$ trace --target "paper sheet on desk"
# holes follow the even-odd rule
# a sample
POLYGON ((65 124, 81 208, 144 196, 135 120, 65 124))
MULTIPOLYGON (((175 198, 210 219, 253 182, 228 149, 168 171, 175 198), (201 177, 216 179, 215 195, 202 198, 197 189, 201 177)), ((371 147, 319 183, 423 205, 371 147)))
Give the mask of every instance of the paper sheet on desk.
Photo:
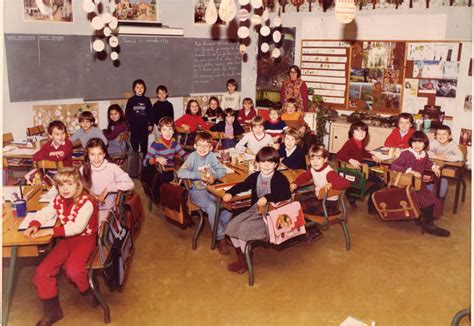
POLYGON ((3 201, 12 201, 12 196, 16 193, 19 198, 20 194, 20 188, 17 186, 7 186, 2 188, 2 197, 3 201))
POLYGON ((226 174, 231 174, 236 172, 232 169, 226 166, 225 165, 226 170, 226 174))
POLYGON ((58 193, 56 187, 52 187, 47 193, 41 196, 39 202, 42 203, 48 203, 52 201, 58 193))
MULTIPOLYGON (((251 194, 251 190, 247 190, 249 191, 242 192, 235 195, 242 196, 249 195, 251 194)), ((228 190, 233 187, 233 185, 231 186, 227 186, 219 188, 221 190, 227 191, 228 190)))
MULTIPOLYGON (((20 225, 18 229, 18 231, 23 231, 27 229, 30 223, 30 222, 34 220, 36 216, 36 212, 29 212, 25 218, 23 220, 20 225)), ((50 219, 41 225, 40 229, 51 228, 56 224, 57 217, 56 215, 51 219, 50 219)))
POLYGON ((34 148, 19 148, 12 150, 7 153, 10 155, 31 155, 35 154, 38 149, 34 148))
POLYGON ((377 151, 371 151, 370 153, 374 155, 378 158, 382 160, 388 160, 392 158, 391 156, 386 154, 382 154, 381 152, 377 151))

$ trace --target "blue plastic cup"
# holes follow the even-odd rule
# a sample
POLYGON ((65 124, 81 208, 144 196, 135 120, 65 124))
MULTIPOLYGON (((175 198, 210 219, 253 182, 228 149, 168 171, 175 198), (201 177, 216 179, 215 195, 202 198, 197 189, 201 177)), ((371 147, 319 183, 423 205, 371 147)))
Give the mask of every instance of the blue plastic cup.
POLYGON ((25 217, 27 214, 27 207, 26 200, 21 199, 19 200, 14 201, 14 207, 16 211, 16 217, 21 218, 25 217))

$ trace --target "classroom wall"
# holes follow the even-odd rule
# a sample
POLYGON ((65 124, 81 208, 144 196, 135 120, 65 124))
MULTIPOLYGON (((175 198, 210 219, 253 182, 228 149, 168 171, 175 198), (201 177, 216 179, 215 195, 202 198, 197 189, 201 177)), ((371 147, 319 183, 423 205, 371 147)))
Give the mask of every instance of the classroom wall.
MULTIPOLYGON (((468 7, 450 7, 452 8, 410 9, 402 9, 368 10, 358 11, 355 24, 343 25, 336 21, 333 11, 312 13, 286 13, 282 15, 284 27, 296 27, 296 63, 299 64, 301 39, 313 34, 315 38, 328 39, 356 38, 361 39, 391 39, 461 40, 471 40, 472 12, 468 7)), ((64 23, 24 22, 22 16, 23 6, 22 1, 5 0, 4 33, 34 33, 90 35, 93 31, 88 22, 82 7, 82 1, 73 1, 74 11, 74 23, 64 23)), ((161 0, 158 3, 159 21, 166 25, 184 28, 185 37, 209 38, 214 37, 227 38, 228 27, 211 28, 207 25, 201 26, 193 25, 193 0, 161 0)), ((9 98, 7 70, 4 69, 4 132, 13 132, 15 138, 23 137, 27 126, 32 126, 32 104, 57 104, 80 103, 83 99, 68 99, 52 101, 17 102, 11 103, 9 98)), ((247 55, 242 66, 242 79, 241 92, 243 97, 255 97, 256 73, 256 49, 257 37, 256 33, 251 33, 247 55)), ((106 124, 106 112, 109 101, 99 101, 99 127, 103 128, 106 124)), ((170 100, 175 108, 175 113, 178 117, 182 112, 182 97, 174 98, 170 89, 170 100)), ((471 77, 467 82, 459 80, 462 85, 458 89, 471 90, 471 77)), ((148 85, 148 96, 153 96, 156 85, 148 85)), ((457 98, 460 109, 465 96, 460 94, 457 98)), ((463 55, 469 56, 470 48, 463 48, 463 55)), ((217 93, 225 90, 225 84, 222 89, 216 89, 217 93)), ((461 65, 461 72, 468 68, 461 65)), ((7 59, 3 58, 5 67, 7 59)))

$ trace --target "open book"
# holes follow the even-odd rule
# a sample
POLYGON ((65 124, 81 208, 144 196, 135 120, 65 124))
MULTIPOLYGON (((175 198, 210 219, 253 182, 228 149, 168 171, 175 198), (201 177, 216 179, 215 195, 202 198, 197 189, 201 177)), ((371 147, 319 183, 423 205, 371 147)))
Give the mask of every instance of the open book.
MULTIPOLYGON (((26 230, 31 222, 35 219, 36 213, 37 212, 29 212, 25 218, 23 220, 20 225, 18 229, 18 231, 22 231, 26 230)), ((47 221, 41 225, 40 229, 42 229, 53 228, 55 225, 57 220, 57 216, 55 214, 55 216, 47 221)))

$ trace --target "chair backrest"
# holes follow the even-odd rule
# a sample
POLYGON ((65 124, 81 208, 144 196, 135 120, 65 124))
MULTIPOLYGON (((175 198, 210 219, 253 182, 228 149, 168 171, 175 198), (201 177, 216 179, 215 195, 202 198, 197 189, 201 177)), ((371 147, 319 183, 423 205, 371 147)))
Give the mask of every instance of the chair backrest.
POLYGON ((416 191, 421 189, 422 182, 422 178, 416 177, 409 173, 405 173, 388 169, 384 170, 384 178, 388 186, 403 187, 409 186, 413 186, 416 191))
POLYGON ((326 190, 325 186, 324 188, 323 186, 319 191, 318 195, 318 199, 322 200, 326 197, 327 198, 331 197, 338 196, 338 198, 341 198, 341 194, 345 191, 343 190, 338 190, 332 189, 326 190))
MULTIPOLYGON (((354 166, 347 162, 344 162, 340 160, 336 160, 337 166, 339 168, 345 168, 356 169, 354 166)), ((364 173, 366 180, 368 179, 369 175, 369 168, 368 164, 364 163, 361 163, 361 167, 360 170, 364 173)))
POLYGON ((12 142, 13 142, 14 138, 13 139, 13 134, 11 133, 4 133, 3 136, 3 146, 4 146, 12 142))
POLYGON ((27 128, 27 136, 30 136, 43 135, 45 132, 46 131, 44 126, 42 125, 38 125, 33 127, 27 128))
POLYGON ((44 160, 40 160, 42 161, 38 161, 34 162, 35 167, 42 170, 45 174, 46 170, 59 170, 63 169, 63 162, 61 161, 56 161, 44 160))
POLYGON ((465 145, 459 144, 461 145, 458 145, 463 155, 463 161, 465 162, 467 159, 467 146, 465 145))

